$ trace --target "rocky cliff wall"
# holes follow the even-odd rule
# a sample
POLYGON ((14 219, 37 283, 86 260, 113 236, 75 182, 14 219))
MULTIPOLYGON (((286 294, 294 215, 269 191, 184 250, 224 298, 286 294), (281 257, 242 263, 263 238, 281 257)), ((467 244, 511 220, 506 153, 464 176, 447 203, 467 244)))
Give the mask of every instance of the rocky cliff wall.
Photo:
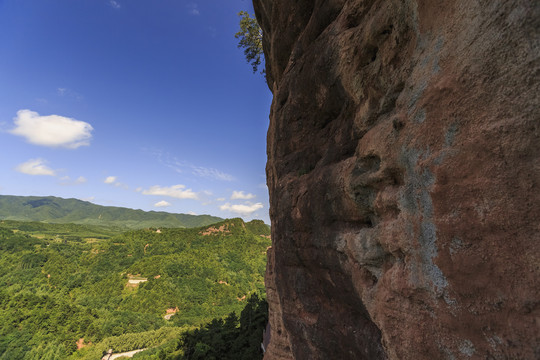
POLYGON ((529 0, 254 0, 257 18, 263 29, 268 83, 274 95, 270 116, 267 174, 270 193, 273 246, 269 253, 267 282, 272 339, 265 359, 539 359, 540 189, 540 2, 529 0))

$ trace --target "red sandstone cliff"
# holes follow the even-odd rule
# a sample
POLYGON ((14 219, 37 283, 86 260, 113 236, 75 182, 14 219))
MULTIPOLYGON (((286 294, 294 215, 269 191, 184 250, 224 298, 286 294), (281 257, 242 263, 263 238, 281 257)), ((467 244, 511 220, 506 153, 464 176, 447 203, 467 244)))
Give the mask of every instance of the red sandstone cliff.
POLYGON ((267 282, 272 338, 266 359, 540 359, 539 319, 540 239, 540 2, 531 0, 254 0, 257 17, 263 29, 268 81, 274 96, 270 117, 267 173, 270 192, 273 247, 269 253, 267 282))

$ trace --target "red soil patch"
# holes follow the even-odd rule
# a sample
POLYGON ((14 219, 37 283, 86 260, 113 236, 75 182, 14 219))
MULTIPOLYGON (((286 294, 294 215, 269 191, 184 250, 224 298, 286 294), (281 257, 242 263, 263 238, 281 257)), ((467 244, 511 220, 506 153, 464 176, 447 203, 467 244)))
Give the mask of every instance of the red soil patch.
POLYGON ((213 235, 211 234, 220 233, 230 233, 229 226, 229 225, 234 226, 234 224, 224 224, 217 228, 212 226, 208 228, 205 231, 198 233, 204 236, 213 235))
POLYGON ((79 350, 92 344, 90 343, 92 342, 88 342, 86 345, 84 342, 84 338, 81 338, 76 342, 77 350, 79 350))

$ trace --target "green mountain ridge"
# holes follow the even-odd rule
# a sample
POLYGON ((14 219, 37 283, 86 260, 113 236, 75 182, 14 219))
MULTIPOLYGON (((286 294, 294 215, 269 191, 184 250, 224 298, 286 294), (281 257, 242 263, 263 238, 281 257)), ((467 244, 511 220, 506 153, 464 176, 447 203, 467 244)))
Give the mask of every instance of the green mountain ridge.
POLYGON ((5 220, 28 221, 35 221, 65 224, 69 223, 113 227, 128 229, 139 229, 151 227, 189 228, 209 225, 223 220, 223 218, 207 215, 176 214, 158 211, 147 211, 118 207, 97 205, 89 202, 71 198, 67 199, 51 196, 22 196, 0 195, 0 219, 5 220))

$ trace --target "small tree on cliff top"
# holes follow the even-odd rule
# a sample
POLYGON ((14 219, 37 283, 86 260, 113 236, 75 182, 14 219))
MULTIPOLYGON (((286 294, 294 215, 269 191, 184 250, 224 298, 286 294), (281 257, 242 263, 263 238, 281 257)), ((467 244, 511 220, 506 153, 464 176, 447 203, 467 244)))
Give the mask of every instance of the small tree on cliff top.
MULTIPOLYGON (((262 31, 255 18, 251 18, 248 12, 242 11, 237 14, 241 17, 240 22, 240 31, 235 34, 235 38, 240 39, 239 41, 238 48, 244 48, 244 52, 247 62, 251 64, 254 73, 257 72, 258 68, 262 63, 264 59, 262 44, 262 31)), ((264 73, 263 69, 260 73, 264 73)))

